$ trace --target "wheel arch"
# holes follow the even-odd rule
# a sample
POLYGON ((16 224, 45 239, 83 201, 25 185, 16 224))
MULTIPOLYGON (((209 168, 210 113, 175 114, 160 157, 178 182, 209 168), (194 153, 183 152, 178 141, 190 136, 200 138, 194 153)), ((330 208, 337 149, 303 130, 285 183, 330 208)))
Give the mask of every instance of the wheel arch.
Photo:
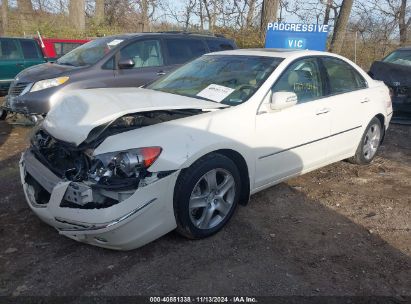
POLYGON ((231 159, 236 165, 239 170, 242 185, 241 190, 239 203, 242 205, 247 205, 249 201, 250 195, 250 182, 249 169, 244 157, 238 152, 230 149, 220 149, 211 153, 218 153, 223 155, 231 159))
POLYGON ((188 166, 184 167, 180 172, 179 176, 193 164, 199 160, 211 154, 215 153, 220 154, 230 159, 234 162, 237 167, 239 171, 242 185, 241 189, 240 196, 239 204, 243 205, 247 205, 250 197, 250 175, 248 166, 246 161, 243 155, 237 151, 230 149, 219 149, 208 152, 202 155, 196 159, 191 161, 188 166))
POLYGON ((385 137, 385 116, 382 114, 380 113, 374 116, 374 117, 378 119, 380 121, 381 125, 382 134, 381 138, 380 143, 382 143, 385 137))

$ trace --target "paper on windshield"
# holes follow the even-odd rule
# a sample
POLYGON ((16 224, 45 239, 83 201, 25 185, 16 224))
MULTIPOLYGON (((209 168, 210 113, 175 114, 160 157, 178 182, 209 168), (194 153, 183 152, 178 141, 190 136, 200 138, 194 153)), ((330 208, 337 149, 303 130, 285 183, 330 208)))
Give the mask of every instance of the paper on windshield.
POLYGON ((106 44, 109 46, 115 46, 119 44, 125 40, 117 39, 115 39, 106 44))
POLYGON ((219 85, 213 84, 211 84, 197 94, 197 96, 205 98, 216 102, 220 102, 223 100, 234 91, 234 89, 227 87, 219 85))

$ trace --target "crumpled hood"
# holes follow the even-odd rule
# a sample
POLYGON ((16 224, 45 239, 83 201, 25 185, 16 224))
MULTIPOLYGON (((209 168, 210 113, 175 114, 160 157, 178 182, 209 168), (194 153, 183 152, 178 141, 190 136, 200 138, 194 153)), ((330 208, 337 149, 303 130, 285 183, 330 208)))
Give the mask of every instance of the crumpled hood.
POLYGON ((18 74, 19 81, 24 82, 38 82, 36 81, 47 79, 70 75, 75 71, 81 70, 81 68, 53 63, 48 62, 48 63, 41 64, 30 67, 24 70, 18 74))
POLYGON ((87 137, 91 130, 98 126, 111 122, 120 117, 130 113, 146 112, 150 111, 161 110, 194 109, 215 109, 227 106, 220 104, 214 102, 146 89, 140 88, 104 88, 102 89, 91 89, 75 90, 59 93, 55 96, 54 105, 44 120, 42 127, 52 136, 57 139, 74 144, 77 146, 83 142, 87 137))

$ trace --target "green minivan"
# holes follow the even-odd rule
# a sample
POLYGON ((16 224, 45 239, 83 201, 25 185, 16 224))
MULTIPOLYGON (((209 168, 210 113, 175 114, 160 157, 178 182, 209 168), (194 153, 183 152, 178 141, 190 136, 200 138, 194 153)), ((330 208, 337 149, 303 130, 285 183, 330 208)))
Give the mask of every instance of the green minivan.
POLYGON ((0 96, 6 96, 11 83, 17 74, 28 67, 46 62, 42 52, 38 44, 34 39, 24 38, 18 38, 0 37, 0 96))
MULTIPOLYGON (((22 38, 0 37, 0 97, 7 95, 8 90, 11 83, 19 72, 20 72, 26 68, 31 66, 43 63, 46 61, 38 44, 34 39, 22 38)), ((6 110, 0 109, 0 120, 5 118, 6 114, 6 110)))

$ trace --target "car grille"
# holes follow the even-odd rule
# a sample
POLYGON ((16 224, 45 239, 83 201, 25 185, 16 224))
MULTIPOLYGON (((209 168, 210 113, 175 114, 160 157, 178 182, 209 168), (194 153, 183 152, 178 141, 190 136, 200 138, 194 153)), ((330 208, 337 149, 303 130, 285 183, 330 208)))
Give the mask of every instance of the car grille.
POLYGON ((11 96, 17 96, 21 95, 21 94, 24 90, 28 86, 32 83, 29 82, 13 82, 10 87, 8 94, 11 96))

